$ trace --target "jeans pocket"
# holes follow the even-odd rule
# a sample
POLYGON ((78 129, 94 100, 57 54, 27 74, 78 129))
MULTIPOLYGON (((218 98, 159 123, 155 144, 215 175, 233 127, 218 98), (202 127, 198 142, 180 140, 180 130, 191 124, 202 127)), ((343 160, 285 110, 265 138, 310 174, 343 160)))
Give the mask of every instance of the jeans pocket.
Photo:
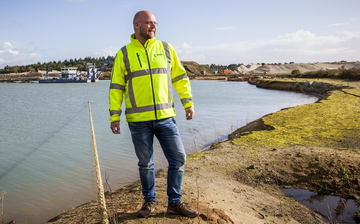
POLYGON ((175 125, 176 125, 176 121, 174 117, 172 117, 172 120, 175 125))

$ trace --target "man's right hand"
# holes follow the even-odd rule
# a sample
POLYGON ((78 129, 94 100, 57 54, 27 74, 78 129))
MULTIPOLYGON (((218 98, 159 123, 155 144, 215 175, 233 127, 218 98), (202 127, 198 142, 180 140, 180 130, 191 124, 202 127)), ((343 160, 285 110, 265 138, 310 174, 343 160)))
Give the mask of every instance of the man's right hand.
POLYGON ((114 134, 120 134, 120 121, 114 121, 116 122, 112 122, 110 126, 110 128, 114 134))

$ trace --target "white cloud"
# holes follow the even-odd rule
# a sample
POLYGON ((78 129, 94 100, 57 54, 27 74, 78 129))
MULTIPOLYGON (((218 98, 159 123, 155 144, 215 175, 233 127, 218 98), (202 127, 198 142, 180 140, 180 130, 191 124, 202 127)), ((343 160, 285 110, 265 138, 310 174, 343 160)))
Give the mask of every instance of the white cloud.
POLYGON ((12 48, 12 46, 10 42, 3 42, 3 48, 12 48))
POLYGON ((220 64, 260 62, 287 62, 291 61, 300 62, 329 61, 346 60, 351 61, 355 61, 359 60, 358 55, 360 55, 360 32, 356 31, 339 31, 336 36, 332 35, 320 36, 310 31, 303 30, 299 30, 295 32, 284 34, 268 40, 248 41, 229 43, 224 43, 216 45, 206 46, 192 46, 187 43, 183 43, 182 45, 175 47, 179 55, 180 59, 185 61, 192 60, 201 63, 215 63, 220 64))
POLYGON ((103 57, 111 56, 115 56, 116 54, 119 50, 119 48, 118 47, 110 46, 109 47, 98 51, 93 52, 93 56, 94 55, 98 57, 100 57, 105 56, 103 57))
POLYGON ((0 54, 4 54, 6 53, 14 55, 16 55, 20 52, 13 50, 13 48, 10 42, 3 42, 1 47, 0 50, 0 54))
POLYGON ((312 56, 334 54, 339 54, 345 52, 350 49, 344 48, 329 48, 321 50, 322 51, 311 49, 294 49, 288 48, 290 49, 271 49, 267 50, 270 52, 277 53, 285 53, 290 54, 294 52, 296 52, 302 55, 307 56, 312 56))
MULTIPOLYGON (((0 58, 2 54, 3 55, 7 55, 5 54, 12 55, 17 55, 19 52, 15 50, 13 50, 13 48, 10 42, 3 42, 0 46, 0 58)), ((5 60, 4 58, 3 60, 5 60)))
POLYGON ((275 45, 290 46, 288 45, 297 46, 303 48, 316 48, 320 46, 325 46, 332 45, 338 43, 342 41, 341 37, 334 36, 328 35, 330 36, 318 36, 313 33, 309 31, 300 30, 293 33, 288 33, 283 36, 280 35, 276 37, 276 38, 269 41, 265 41, 266 46, 267 45, 275 45))
POLYGON ((26 48, 20 49, 13 48, 12 44, 9 42, 4 42, 0 43, 0 68, 2 68, 6 66, 7 65, 11 66, 16 65, 24 65, 28 64, 35 63, 41 60, 42 56, 38 53, 27 49, 26 48))
POLYGON ((193 47, 186 43, 184 43, 179 47, 175 47, 177 54, 182 55, 181 59, 185 61, 203 61, 207 58, 206 57, 205 55, 200 53, 201 51, 201 47, 197 48, 198 47, 193 47), (193 53, 196 52, 198 53, 193 53))
POLYGON ((337 33, 342 34, 346 36, 348 37, 346 38, 360 37, 360 31, 334 31, 337 33))
POLYGON ((350 24, 348 23, 334 23, 327 26, 333 27, 336 26, 334 27, 341 26, 346 26, 350 24))
POLYGON ((218 27, 213 30, 219 30, 217 31, 221 30, 223 31, 226 30, 230 30, 235 28, 233 27, 218 27))

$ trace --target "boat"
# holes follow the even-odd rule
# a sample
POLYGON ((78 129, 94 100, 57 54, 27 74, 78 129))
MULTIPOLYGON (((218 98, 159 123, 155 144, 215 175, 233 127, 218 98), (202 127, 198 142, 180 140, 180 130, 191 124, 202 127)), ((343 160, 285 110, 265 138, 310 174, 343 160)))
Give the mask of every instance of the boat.
POLYGON ((95 67, 95 63, 87 63, 87 78, 84 78, 81 74, 81 72, 77 70, 77 67, 65 67, 61 68, 61 77, 59 78, 49 78, 49 73, 47 70, 46 74, 46 78, 42 79, 39 79, 39 83, 83 83, 98 82, 100 76, 103 71, 110 63, 114 58, 111 56, 109 56, 106 61, 99 70, 95 67))
POLYGON ((64 67, 62 68, 61 69, 61 77, 59 78, 49 78, 49 74, 47 70, 46 74, 46 78, 44 79, 39 79, 39 83, 86 83, 87 81, 87 79, 85 79, 81 76, 81 72, 79 72, 77 71, 77 67, 64 67))

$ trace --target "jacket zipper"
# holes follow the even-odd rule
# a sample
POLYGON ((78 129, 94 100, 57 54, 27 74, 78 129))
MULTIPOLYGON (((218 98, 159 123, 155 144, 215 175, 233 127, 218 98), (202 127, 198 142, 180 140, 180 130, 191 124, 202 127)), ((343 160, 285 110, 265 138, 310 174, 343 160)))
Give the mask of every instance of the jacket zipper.
POLYGON ((142 65, 140 59, 140 55, 137 53, 136 52, 140 66, 142 69, 142 65))
POLYGON ((155 118, 157 121, 157 112, 156 108, 155 95, 153 82, 152 73, 151 69, 150 62, 147 50, 145 46, 144 47, 147 58, 149 69, 151 83, 152 89, 153 98, 154 106, 155 118))

